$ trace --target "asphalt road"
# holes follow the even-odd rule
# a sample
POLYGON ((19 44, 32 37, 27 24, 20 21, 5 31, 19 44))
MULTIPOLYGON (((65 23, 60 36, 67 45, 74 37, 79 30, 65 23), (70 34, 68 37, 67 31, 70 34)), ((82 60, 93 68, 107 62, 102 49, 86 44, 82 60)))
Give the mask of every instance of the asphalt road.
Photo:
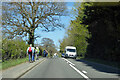
POLYGON ((114 69, 113 68, 102 65, 89 62, 80 60, 69 59, 61 58, 49 58, 47 59, 46 57, 46 60, 38 65, 34 68, 22 76, 21 78, 76 78, 82 80, 80 79, 85 80, 92 80, 97 79, 108 80, 106 79, 111 80, 109 79, 114 80, 119 80, 118 77, 119 77, 118 74, 118 70, 114 69))

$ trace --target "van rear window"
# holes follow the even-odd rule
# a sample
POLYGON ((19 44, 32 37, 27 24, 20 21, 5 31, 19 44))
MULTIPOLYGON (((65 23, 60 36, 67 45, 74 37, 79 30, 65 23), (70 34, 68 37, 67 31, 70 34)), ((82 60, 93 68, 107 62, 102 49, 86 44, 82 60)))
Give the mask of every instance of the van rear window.
POLYGON ((75 52, 75 49, 67 49, 67 51, 71 52, 75 52))

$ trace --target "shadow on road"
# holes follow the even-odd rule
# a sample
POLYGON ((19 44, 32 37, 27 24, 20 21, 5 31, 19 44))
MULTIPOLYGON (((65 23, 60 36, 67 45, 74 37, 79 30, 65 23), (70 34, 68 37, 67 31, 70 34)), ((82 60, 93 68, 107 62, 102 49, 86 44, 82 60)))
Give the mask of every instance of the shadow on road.
POLYGON ((89 66, 101 72, 111 73, 115 74, 119 74, 117 75, 120 76, 120 70, 117 69, 110 66, 105 65, 96 63, 95 62, 91 62, 79 59, 77 60, 76 58, 76 61, 83 62, 85 64, 87 65, 85 66, 89 66))

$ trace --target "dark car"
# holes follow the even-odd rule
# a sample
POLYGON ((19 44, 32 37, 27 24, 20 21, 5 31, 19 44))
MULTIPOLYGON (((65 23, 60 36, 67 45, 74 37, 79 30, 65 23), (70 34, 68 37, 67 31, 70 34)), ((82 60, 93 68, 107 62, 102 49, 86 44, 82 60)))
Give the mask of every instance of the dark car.
POLYGON ((61 56, 64 57, 65 57, 65 54, 63 52, 61 56))

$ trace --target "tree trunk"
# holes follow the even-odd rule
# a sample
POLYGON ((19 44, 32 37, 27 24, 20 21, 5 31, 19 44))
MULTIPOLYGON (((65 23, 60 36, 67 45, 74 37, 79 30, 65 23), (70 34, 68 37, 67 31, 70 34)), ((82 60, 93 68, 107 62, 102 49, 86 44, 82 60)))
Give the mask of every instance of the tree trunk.
POLYGON ((34 30, 32 30, 29 34, 29 40, 28 44, 32 44, 33 48, 34 46, 34 30))

